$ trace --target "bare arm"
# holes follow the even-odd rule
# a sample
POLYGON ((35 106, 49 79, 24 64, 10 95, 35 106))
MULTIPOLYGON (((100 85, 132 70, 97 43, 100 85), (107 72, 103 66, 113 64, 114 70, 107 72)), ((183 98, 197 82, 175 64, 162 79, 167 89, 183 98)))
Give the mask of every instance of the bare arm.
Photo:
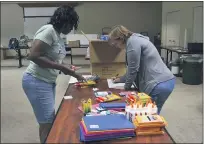
POLYGON ((63 66, 65 65, 59 64, 57 63, 52 61, 46 57, 44 55, 47 49, 51 49, 51 47, 46 43, 40 40, 36 39, 37 40, 34 40, 28 59, 32 61, 38 65, 43 68, 48 68, 55 69, 59 70, 68 75, 70 75, 74 77, 77 77, 77 74, 73 71, 67 67, 63 66))

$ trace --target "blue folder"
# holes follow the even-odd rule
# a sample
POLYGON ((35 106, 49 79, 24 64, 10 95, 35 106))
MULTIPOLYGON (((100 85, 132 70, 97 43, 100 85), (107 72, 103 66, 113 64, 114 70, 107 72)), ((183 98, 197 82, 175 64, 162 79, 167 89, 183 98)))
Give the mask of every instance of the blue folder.
POLYGON ((126 103, 101 103, 100 102, 99 107, 101 107, 105 109, 118 108, 125 109, 126 105, 126 103))
POLYGON ((104 135, 100 135, 98 138, 97 136, 91 137, 85 137, 81 126, 80 127, 80 140, 81 142, 86 141, 95 141, 108 140, 121 138, 128 137, 134 137, 135 135, 135 133, 126 133, 114 134, 104 135))
POLYGON ((83 120, 87 130, 89 131, 87 132, 97 131, 101 131, 114 130, 131 129, 135 129, 134 125, 123 115, 101 115, 99 116, 83 117, 83 120))

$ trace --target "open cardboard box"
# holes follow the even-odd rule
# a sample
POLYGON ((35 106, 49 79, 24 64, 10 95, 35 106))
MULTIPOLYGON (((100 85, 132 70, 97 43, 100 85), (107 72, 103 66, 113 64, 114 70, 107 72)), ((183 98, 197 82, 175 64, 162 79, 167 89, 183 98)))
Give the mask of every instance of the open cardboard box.
POLYGON ((91 40, 89 44, 90 50, 90 60, 91 64, 98 63, 121 63, 125 62, 125 49, 122 50, 118 48, 115 48, 109 45, 107 41, 97 40, 92 40, 92 42, 91 40))
POLYGON ((126 72, 126 64, 124 63, 106 63, 102 64, 102 63, 100 64, 91 64, 91 74, 94 75, 92 74, 96 74, 102 79, 109 79, 116 76, 116 75, 121 76, 123 76, 126 72))

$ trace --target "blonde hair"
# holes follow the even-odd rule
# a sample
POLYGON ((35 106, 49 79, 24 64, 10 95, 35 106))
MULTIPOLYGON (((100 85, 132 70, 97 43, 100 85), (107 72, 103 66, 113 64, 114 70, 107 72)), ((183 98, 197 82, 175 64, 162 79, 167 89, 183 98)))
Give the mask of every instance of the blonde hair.
POLYGON ((116 25, 118 26, 114 26, 109 34, 109 38, 112 39, 116 39, 114 40, 118 39, 123 40, 121 41, 126 42, 129 37, 134 33, 132 32, 125 27, 121 25, 116 25))

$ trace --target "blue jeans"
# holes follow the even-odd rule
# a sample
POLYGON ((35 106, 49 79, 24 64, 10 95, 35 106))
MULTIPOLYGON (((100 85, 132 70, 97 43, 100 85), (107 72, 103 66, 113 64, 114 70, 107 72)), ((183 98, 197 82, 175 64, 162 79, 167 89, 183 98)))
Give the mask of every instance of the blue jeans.
POLYGON ((155 101, 158 108, 158 114, 160 114, 162 107, 167 99, 168 99, 169 96, 172 92, 174 88, 175 84, 175 78, 172 79, 161 83, 160 83, 156 86, 154 88, 150 94, 151 97, 153 101, 155 101))
POLYGON ((26 73, 24 73, 22 81, 22 86, 25 93, 32 106, 35 116, 39 124, 48 123, 52 123, 54 119, 55 115, 55 89, 56 85, 55 83, 51 84, 41 80, 34 77, 30 74, 26 73))

